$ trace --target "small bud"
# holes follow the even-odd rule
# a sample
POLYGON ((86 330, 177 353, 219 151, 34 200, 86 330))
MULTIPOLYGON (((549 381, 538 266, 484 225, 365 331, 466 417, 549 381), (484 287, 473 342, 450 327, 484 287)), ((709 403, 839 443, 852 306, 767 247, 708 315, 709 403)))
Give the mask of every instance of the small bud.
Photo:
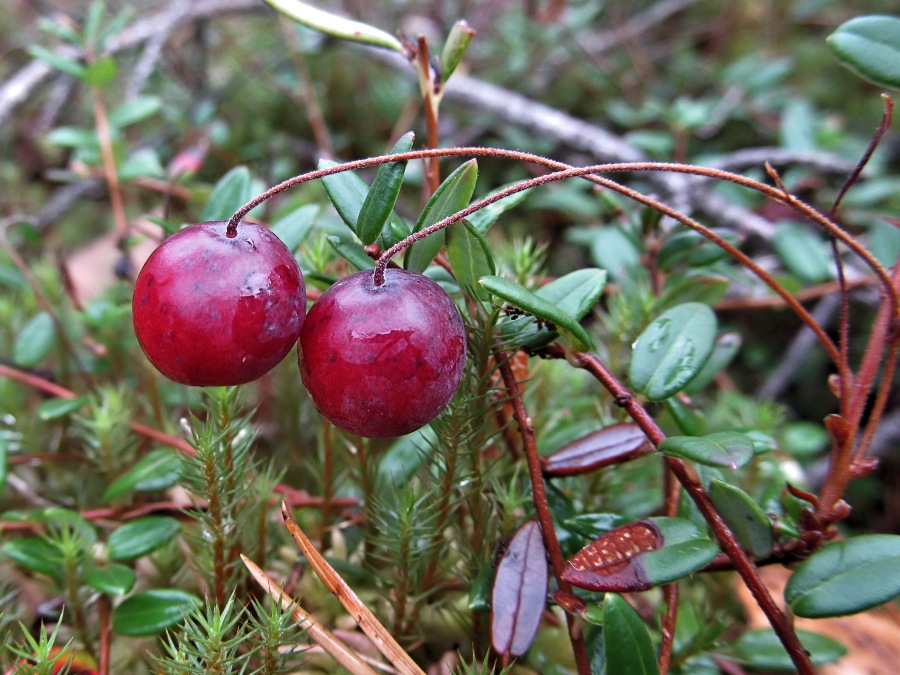
POLYGON ((441 55, 441 65, 442 71, 441 75, 444 82, 448 80, 460 62, 476 32, 467 24, 465 20, 459 20, 454 25, 449 34, 441 55))

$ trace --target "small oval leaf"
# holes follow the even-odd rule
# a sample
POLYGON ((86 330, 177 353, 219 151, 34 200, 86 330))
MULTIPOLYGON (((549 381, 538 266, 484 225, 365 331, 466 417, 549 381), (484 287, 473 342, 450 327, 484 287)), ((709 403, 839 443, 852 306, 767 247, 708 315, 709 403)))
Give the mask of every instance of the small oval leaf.
POLYGON ((698 373, 684 388, 685 393, 690 394, 697 393, 712 381, 716 375, 727 367, 738 353, 742 344, 742 339, 739 333, 729 332, 718 336, 711 354, 698 373))
MULTIPOLYGON (((795 665, 774 630, 766 628, 746 632, 736 641, 733 648, 736 657, 741 663, 755 669, 795 672, 795 665)), ((801 643, 808 653, 813 665, 822 665, 840 660, 847 652, 846 647, 836 640, 824 635, 805 630, 796 630, 797 635, 801 643)))
POLYGON ((85 583, 100 592, 109 595, 118 596, 128 594, 132 589, 136 579, 135 571, 128 566, 116 563, 112 563, 101 567, 90 567, 86 572, 84 578, 85 583))
POLYGON ((774 544, 773 523, 757 504, 746 492, 735 486, 713 478, 708 492, 711 500, 741 545, 755 558, 763 558, 772 552, 774 544))
MULTIPOLYGON (((523 201, 530 193, 533 188, 517 191, 490 204, 468 216, 468 220, 479 233, 485 234, 490 227, 496 222, 503 213, 513 208, 523 201)), ((499 188, 493 192, 498 192, 514 184, 510 183, 499 188)))
POLYGON ((790 579, 785 589, 785 599, 796 615, 809 618, 819 618, 854 614, 886 602, 900 594, 900 536, 871 534, 825 545, 799 566, 790 579))
POLYGON ((291 251, 295 251, 306 238, 311 230, 320 207, 316 204, 303 204, 273 223, 271 230, 287 247, 291 251))
POLYGON ((455 276, 461 287, 473 293, 480 299, 485 301, 489 299, 488 292, 477 282, 482 276, 494 274, 495 270, 494 262, 489 246, 483 236, 464 220, 454 224, 448 228, 446 236, 447 242, 447 252, 455 276))
POLYGON ((589 472, 602 467, 625 462, 640 456, 653 452, 653 447, 646 436, 635 423, 621 423, 612 425, 591 433, 567 444, 552 454, 546 457, 543 466, 543 471, 546 476, 557 476, 576 475, 589 472))
POLYGON ((155 589, 136 594, 125 599, 113 612, 112 630, 121 635, 134 637, 153 636, 178 623, 201 601, 193 594, 175 589, 155 589))
POLYGON ((374 269, 376 262, 368 255, 363 247, 355 241, 351 241, 334 235, 329 235, 327 238, 328 243, 333 247, 338 254, 359 270, 374 269))
MULTIPOLYGON (((352 171, 345 171, 323 177, 322 182, 330 201, 341 218, 354 233, 358 234, 357 223, 358 215, 368 193, 369 187, 364 180, 352 171)), ((323 159, 318 162, 318 169, 324 169, 337 166, 338 162, 323 159)))
MULTIPOLYGON (((381 164, 374 181, 366 196, 358 215, 356 227, 358 236, 364 245, 370 245, 377 240, 389 218, 392 212, 401 188, 407 163, 403 161, 381 164)), ((388 154, 395 154, 409 151, 412 146, 415 137, 412 131, 402 136, 388 154)))
POLYGON ((137 558, 161 547, 167 543, 181 531, 181 523, 173 518, 162 516, 151 516, 132 521, 121 526, 110 535, 108 542, 108 554, 110 559, 117 561, 125 561, 137 558))
POLYGON ((655 652, 646 625, 631 605, 620 596, 615 594, 609 594, 603 600, 603 626, 606 661, 606 673, 625 673, 639 675, 658 675, 659 671, 655 652))
MULTIPOLYGON (((474 192, 478 171, 477 162, 473 159, 460 166, 445 179, 431 197, 420 215, 414 229, 417 232, 438 222, 454 214, 468 206, 474 192)), ((426 237, 407 248, 404 263, 405 268, 417 272, 423 272, 441 249, 445 240, 445 229, 426 237)))
POLYGON ((635 343, 629 369, 629 380, 633 388, 654 401, 662 400, 677 393, 700 371, 713 349, 717 325, 715 314, 707 305, 700 303, 686 303, 669 309, 656 319, 644 330, 635 343))
POLYGON ((44 538, 28 537, 5 542, 0 549, 6 556, 28 570, 44 574, 56 579, 61 579, 63 574, 62 559, 62 553, 58 546, 44 538))
POLYGON ((48 312, 40 312, 25 324, 16 337, 13 347, 13 360, 21 367, 30 368, 39 365, 51 350, 56 340, 56 329, 52 318, 48 312))
POLYGON ((658 447, 659 451, 666 455, 688 459, 705 465, 723 468, 738 469, 748 464, 754 455, 754 445, 752 440, 744 434, 736 432, 717 432, 702 437, 684 436, 672 436, 663 441, 658 447))
POLYGON ((782 222, 777 226, 773 242, 773 247, 787 269, 802 281, 811 284, 823 282, 833 277, 833 263, 825 243, 816 233, 800 223, 790 222, 782 222))
POLYGON ((496 652, 508 657, 517 657, 525 653, 531 645, 537 632, 545 605, 549 579, 545 548, 539 526, 536 521, 528 521, 516 532, 497 568, 492 594, 491 611, 491 643, 496 652))
POLYGON ((515 306, 553 324, 553 326, 571 340, 576 349, 587 350, 591 348, 591 340, 578 321, 557 306, 514 282, 500 277, 488 275, 481 278, 480 282, 490 293, 503 299, 515 306))
POLYGON ((239 166, 230 170, 216 183, 200 216, 199 221, 210 221, 227 220, 244 204, 252 198, 252 183, 249 169, 244 166, 239 166))
POLYGON ((78 410, 90 403, 90 396, 80 396, 73 398, 56 398, 45 401, 38 407, 37 415, 43 421, 47 421, 60 418, 78 410))
POLYGON ((857 17, 844 23, 827 38, 827 43, 841 62, 862 77, 877 85, 896 89, 900 89, 900 17, 885 15, 867 15, 857 17))
POLYGON ((151 492, 164 490, 175 484, 184 474, 184 463, 180 456, 174 451, 167 448, 160 448, 150 452, 138 461, 132 468, 109 485, 103 496, 103 500, 112 500, 130 490, 141 492, 151 492))

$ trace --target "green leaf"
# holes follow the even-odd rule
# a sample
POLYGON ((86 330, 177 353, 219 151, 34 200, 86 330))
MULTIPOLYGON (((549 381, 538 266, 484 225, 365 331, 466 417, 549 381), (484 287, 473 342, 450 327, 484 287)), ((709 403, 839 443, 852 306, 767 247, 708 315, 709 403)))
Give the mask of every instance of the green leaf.
MULTIPOLYGON (((529 188, 509 195, 469 215, 467 219, 470 223, 479 233, 484 234, 498 219, 502 214, 518 205, 530 194, 533 188, 529 188)), ((506 188, 513 184, 510 184, 499 187, 494 193, 506 188)))
POLYGON ((110 559, 117 561, 125 561, 132 560, 151 552, 163 546, 173 539, 181 531, 181 525, 179 521, 173 518, 164 516, 150 516, 129 522, 116 529, 110 536, 108 542, 108 554, 110 559))
POLYGON ((713 503, 741 545, 753 556, 758 559, 768 556, 773 551, 774 539, 772 522, 763 511, 749 495, 738 487, 713 478, 708 492, 713 503))
POLYGON ((662 291, 653 304, 655 310, 660 311, 682 304, 690 302, 698 302, 712 306, 725 296, 731 284, 731 280, 724 276, 701 273, 688 272, 683 274, 673 274, 667 278, 662 291))
POLYGON ((475 30, 471 29, 465 20, 458 20, 451 29, 441 55, 440 61, 442 81, 446 83, 456 68, 463 57, 469 45, 475 34, 475 30))
POLYGON ((318 204, 304 204, 279 219, 273 223, 271 230, 287 247, 291 251, 295 251, 306 238, 311 230, 315 219, 320 209, 318 204))
POLYGON ((686 577, 705 566, 720 552, 716 543, 703 535, 697 526, 683 518, 655 517, 648 520, 659 528, 663 537, 663 547, 644 554, 641 559, 647 579, 655 586, 673 582, 686 577))
POLYGON ((138 492, 152 492, 164 490, 177 483, 183 475, 185 470, 183 462, 178 453, 167 448, 160 448, 150 452, 135 464, 132 468, 109 485, 103 496, 104 501, 112 500, 130 490, 134 490, 138 492))
POLYGON ((608 271, 613 278, 628 274, 630 270, 640 264, 640 253, 635 242, 620 228, 613 225, 595 229, 590 243, 591 257, 595 264, 608 271))
POLYGON ((635 343, 629 368, 629 381, 634 389, 654 401, 662 400, 680 391, 700 370, 712 351, 717 327, 716 316, 707 305, 700 303, 686 303, 667 310, 644 330, 635 343))
POLYGON ((92 566, 85 572, 84 579, 85 583, 96 590, 107 595, 120 596, 129 593, 134 586, 136 578, 134 570, 128 566, 116 563, 112 563, 104 566, 92 566))
POLYGON ((676 396, 672 396, 663 401, 667 411, 674 421, 682 433, 688 436, 702 436, 705 432, 707 426, 705 417, 699 412, 676 396))
POLYGON ((646 625, 631 605, 619 595, 609 593, 603 600, 603 625, 607 673, 626 673, 638 675, 644 674, 650 675, 659 673, 656 655, 646 625))
POLYGON ((842 24, 827 39, 827 43, 840 61, 860 76, 879 86, 900 89, 900 17, 885 15, 868 15, 856 17, 842 24))
POLYGON ((264 0, 279 12, 304 25, 332 36, 338 38, 393 50, 405 55, 405 50, 399 40, 390 34, 367 24, 326 12, 311 5, 297 0, 264 0))
POLYGON ((42 521, 52 530, 58 532, 65 530, 71 533, 83 547, 92 546, 97 540, 97 532, 93 525, 79 513, 70 509, 59 507, 48 507, 41 512, 42 521))
POLYGON ((375 261, 369 256, 361 245, 355 242, 330 234, 327 238, 328 243, 335 249, 335 251, 359 270, 370 269, 374 269, 376 265, 375 261))
MULTIPOLYGON (((364 180, 352 171, 344 171, 339 173, 326 176, 322 179, 327 195, 341 218, 354 233, 358 235, 357 221, 359 213, 369 191, 369 187, 364 180)), ((339 164, 336 162, 324 159, 319 161, 318 168, 323 169, 330 168, 339 164)))
POLYGON ((691 379, 684 388, 685 393, 690 394, 697 393, 709 384, 715 377, 719 373, 727 367, 738 353, 742 344, 740 333, 724 333, 717 338, 711 354, 695 377, 691 379))
POLYGON ((848 615, 863 611, 888 601, 900 594, 900 536, 872 534, 827 544, 800 565, 790 579, 785 589, 785 599, 796 615, 809 618, 817 618, 848 615))
POLYGON ((252 197, 252 185, 251 176, 248 168, 244 166, 238 166, 226 173, 214 186, 207 203, 200 215, 200 221, 212 221, 227 220, 252 197))
POLYGON ((500 277, 488 275, 481 278, 480 283, 492 294, 550 323, 563 334, 571 340, 576 349, 584 351, 590 349, 592 344, 590 338, 575 318, 563 311, 555 304, 529 291, 515 282, 500 277))
POLYGON ((0 500, 3 497, 7 483, 8 473, 8 447, 6 439, 3 435, 0 435, 0 500))
MULTIPOLYGON (((369 245, 375 242, 382 231, 392 212, 401 188, 407 163, 403 161, 384 163, 379 168, 374 181, 368 192, 357 217, 357 233, 364 245, 369 245)), ((412 146, 415 137, 412 131, 404 134, 388 154, 408 152, 412 146)))
POLYGON ((47 141, 51 144, 66 147, 82 149, 96 150, 99 146, 98 138, 94 130, 74 127, 58 127, 47 133, 47 141))
POLYGON ((184 616, 201 602, 196 595, 175 589, 155 589, 139 593, 127 598, 117 606, 113 614, 112 630, 121 635, 134 637, 153 636, 180 622, 184 616))
MULTIPOLYGON (((795 672, 795 666, 776 633, 770 628, 747 631, 732 645, 735 655, 741 663, 756 669, 795 672)), ((805 630, 796 630, 797 635, 801 643, 809 653, 810 659, 814 665, 822 665, 839 660, 847 653, 847 649, 839 642, 827 636, 805 630)))
POLYGON ((495 274, 495 267, 493 257, 488 244, 482 235, 475 230, 467 221, 463 220, 454 224, 447 229, 447 252, 456 278, 461 287, 473 291, 478 298, 485 301, 489 300, 489 295, 477 281, 483 276, 495 274))
POLYGON ((140 96, 136 98, 110 110, 108 117, 110 126, 117 128, 122 128, 156 115, 162 108, 162 100, 156 96, 140 96))
POLYGON ((13 346, 13 359, 18 366, 28 368, 34 367, 40 364, 54 346, 56 339, 56 329, 52 318, 48 312, 40 312, 25 324, 17 336, 13 346))
MULTIPOLYGON (((446 178, 431 197, 419 217, 413 232, 417 232, 446 218, 465 208, 469 203, 474 192, 478 171, 477 162, 473 159, 460 166, 446 178)), ((406 251, 404 262, 406 269, 418 272, 424 271, 440 250, 445 240, 445 231, 441 230, 411 245, 406 251)))
POLYGON ((56 579, 61 579, 63 574, 62 559, 62 552, 58 546, 45 538, 33 537, 28 537, 5 542, 0 549, 7 557, 28 570, 44 574, 56 579))
POLYGON ((73 398, 55 398, 42 402, 38 408, 37 414, 39 419, 43 421, 47 421, 60 418, 79 410, 90 403, 90 397, 85 395, 73 398))
POLYGON ((99 87, 104 87, 114 80, 118 71, 118 65, 114 58, 110 57, 103 57, 88 66, 83 75, 84 81, 91 85, 99 87))
POLYGON ((799 223, 789 222, 784 222, 779 224, 776 230, 773 242, 774 249, 788 270, 801 280, 807 283, 820 283, 833 277, 833 267, 832 260, 822 239, 808 228, 799 223))
POLYGON ((46 63, 55 69, 66 74, 79 78, 83 78, 87 70, 86 66, 72 58, 60 55, 40 45, 33 45, 27 49, 30 55, 46 63))
POLYGON ((658 449, 661 453, 671 456, 687 459, 709 466, 733 469, 737 469, 747 465, 754 455, 754 448, 753 441, 742 433, 729 431, 712 433, 702 437, 684 436, 671 436, 658 445, 658 449))
POLYGON ((119 179, 122 181, 128 181, 144 177, 158 177, 164 175, 165 171, 159 158, 157 151, 153 148, 141 148, 136 151, 120 164, 119 169, 119 179))

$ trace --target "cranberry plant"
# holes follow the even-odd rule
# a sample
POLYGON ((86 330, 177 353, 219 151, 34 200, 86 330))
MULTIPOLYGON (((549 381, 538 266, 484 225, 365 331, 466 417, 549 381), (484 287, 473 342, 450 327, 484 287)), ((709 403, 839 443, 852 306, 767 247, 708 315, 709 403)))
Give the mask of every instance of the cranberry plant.
MULTIPOLYGON (((66 179, 101 187, 115 235, 106 244, 120 277, 91 295, 58 260, 71 244, 54 239, 46 210, 30 214, 11 199, 2 220, 5 357, 0 366, 0 469, 3 589, 0 666, 12 672, 278 673, 306 670, 419 673, 439 664, 456 672, 694 673, 751 670, 810 672, 845 655, 841 642, 794 622, 864 612, 900 594, 900 537, 855 522, 853 489, 878 475, 873 445, 893 397, 899 302, 895 202, 877 188, 896 179, 875 150, 890 130, 893 102, 870 95, 866 104, 884 111, 875 135, 844 144, 843 158, 808 152, 796 134, 810 110, 788 98, 782 149, 707 163, 689 154, 692 142, 736 122, 781 89, 746 82, 742 113, 681 97, 664 113, 618 100, 608 114, 668 124, 664 146, 648 131, 633 145, 588 129, 569 137, 575 158, 550 160, 542 138, 488 136, 473 144, 457 129, 448 143, 442 103, 459 81, 463 99, 482 85, 459 71, 475 34, 464 20, 452 24, 439 53, 425 35, 397 37, 374 26, 292 0, 270 0, 263 29, 279 28, 301 83, 303 107, 320 160, 251 162, 199 178, 208 153, 227 165, 228 140, 244 133, 200 105, 192 111, 205 135, 189 142, 146 142, 126 130, 161 113, 186 126, 185 112, 162 105, 170 90, 142 96, 163 44, 180 21, 209 21, 202 7, 150 17, 148 25, 167 25, 159 42, 95 1, 79 23, 60 16, 43 24, 57 48, 33 47, 34 62, 91 98, 89 121, 56 126, 47 138, 70 151, 66 179), (323 36, 365 44, 365 56, 413 69, 419 86, 390 124, 335 151, 325 103, 337 113, 299 41, 323 36), (750 630, 734 592, 745 588, 770 628, 750 630), (781 332, 752 318, 760 307, 778 308, 781 332), (134 62, 117 55, 142 34, 147 44, 134 62), (763 570, 785 569, 784 592, 772 590, 763 570), (796 373, 805 381, 796 397, 776 400, 796 373), (800 327, 781 365, 782 331, 800 327), (120 103, 116 84, 127 65, 134 69, 120 103), (553 236, 534 236, 537 219, 548 219, 553 236), (406 129, 422 124, 424 142, 406 129)), ((900 53, 896 19, 874 16, 849 21, 829 39, 839 59, 880 86, 900 87, 891 57, 900 53)), ((538 39, 594 20, 551 3, 531 16, 507 7, 503 18, 538 39)), ((507 53, 511 69, 533 58, 523 41, 507 53)), ((525 113, 540 130, 539 115, 560 115, 532 101, 525 113)))

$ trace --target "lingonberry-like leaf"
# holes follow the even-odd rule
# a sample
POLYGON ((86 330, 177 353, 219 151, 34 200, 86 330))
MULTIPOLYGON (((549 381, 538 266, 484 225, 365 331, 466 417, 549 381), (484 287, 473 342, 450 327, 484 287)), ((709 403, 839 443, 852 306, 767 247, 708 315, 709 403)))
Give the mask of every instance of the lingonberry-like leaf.
MULTIPOLYGON (((756 670, 775 671, 795 671, 795 665, 774 630, 767 628, 745 632, 733 645, 733 653, 740 663, 756 670)), ((822 665, 840 660, 847 652, 846 647, 834 639, 824 635, 802 629, 796 631, 799 640, 808 653, 811 661, 814 665, 822 665)))
POLYGON ((743 433, 730 432, 718 432, 701 437, 685 436, 672 436, 663 441, 658 447, 659 451, 664 454, 687 459, 710 466, 733 469, 744 467, 754 456, 754 445, 752 440, 743 433))
POLYGON ((673 396, 663 400, 667 411, 682 433, 691 436, 702 436, 706 429, 706 419, 701 413, 694 409, 677 396, 673 396))
POLYGON ((583 350, 590 349, 592 344, 588 335, 576 320, 570 315, 551 302, 535 294, 516 283, 501 277, 488 275, 480 279, 481 285, 492 294, 505 300, 513 305, 534 315, 540 319, 551 323, 553 327, 570 339, 576 349, 583 350))
POLYGON ((695 525, 684 519, 659 517, 632 522, 614 529, 590 543, 569 560, 561 578, 575 586, 589 590, 618 592, 641 591, 685 577, 708 563, 719 552, 716 544, 703 536, 695 525))
POLYGON ((112 563, 104 566, 92 566, 85 572, 84 579, 85 583, 101 593, 117 596, 129 593, 133 588, 136 578, 134 570, 130 567, 117 563, 112 563))
POLYGON ((697 302, 712 306, 724 297, 731 284, 731 280, 724 276, 707 273, 687 273, 685 274, 674 274, 668 277, 662 291, 654 303, 654 309, 661 311, 690 302, 697 302))
POLYGON ((509 657, 517 657, 525 653, 533 641, 538 629, 545 604, 548 587, 548 570, 545 550, 539 525, 536 521, 528 521, 516 532, 498 565, 493 587, 491 607, 491 643, 497 653, 509 657))
POLYGON ((183 476, 185 469, 184 462, 176 452, 167 448, 160 448, 150 452, 142 458, 129 470, 111 483, 104 493, 103 500, 108 501, 114 499, 130 490, 134 490, 138 492, 151 492, 164 490, 175 484, 183 476))
POLYGON ((115 633, 126 636, 137 637, 157 635, 166 629, 180 622, 191 609, 200 603, 200 599, 194 594, 175 589, 153 589, 136 594, 125 599, 114 609, 112 628, 115 633))
MULTIPOLYGON (((403 161, 397 161, 380 165, 374 181, 366 196, 358 215, 356 227, 358 236, 365 246, 374 243, 380 235, 392 212, 401 188, 407 162, 403 161)), ((401 137, 388 154, 395 154, 409 151, 412 146, 415 137, 413 132, 408 132, 401 137)))
POLYGON ((631 605, 620 596, 615 594, 608 594, 603 601, 603 626, 606 657, 606 673, 626 673, 638 675, 658 675, 659 671, 655 652, 646 625, 631 605))
POLYGON ((48 312, 40 312, 25 324, 16 337, 13 346, 13 360, 21 367, 33 367, 40 364, 52 348, 56 340, 56 329, 52 318, 48 312))
POLYGON ((817 283, 825 281, 833 277, 833 263, 829 252, 822 238, 815 232, 802 224, 793 222, 783 222, 776 229, 773 244, 775 250, 787 269, 802 281, 808 283, 817 283))
POLYGON ((590 433, 569 443, 545 458, 543 465, 543 471, 546 476, 559 476, 583 474, 602 467, 627 461, 652 452, 653 448, 646 436, 635 423, 619 423, 590 433))
POLYGON ((483 236, 464 220, 454 224, 448 228, 446 237, 447 243, 447 252, 457 281, 461 287, 472 291, 480 299, 485 301, 489 300, 489 293, 477 282, 482 276, 496 273, 494 262, 489 246, 483 236))
POLYGON ((900 536, 873 534, 860 536, 825 545, 800 565, 789 580, 785 590, 785 599, 796 615, 809 618, 819 618, 854 614, 886 602, 900 594, 900 536))
POLYGON ((740 334, 732 332, 720 334, 717 338, 711 354, 698 373, 684 388, 685 393, 693 394, 698 392, 711 382, 715 376, 729 365, 740 349, 742 342, 740 334))
POLYGON ((304 204, 277 220, 272 225, 271 230, 287 247, 290 251, 294 252, 306 238, 311 230, 315 219, 320 209, 317 204, 304 204))
POLYGON ((862 77, 880 86, 900 89, 900 17, 884 15, 867 15, 854 18, 844 23, 833 33, 827 39, 828 44, 841 62, 862 77))
POLYGON ((0 434, 0 498, 2 498, 7 484, 8 472, 8 448, 6 438, 0 434))
POLYGON ((181 530, 181 523, 174 518, 162 516, 151 516, 132 521, 117 528, 110 536, 108 542, 108 554, 110 559, 117 561, 123 561, 132 560, 155 550, 170 542, 181 530))
POLYGON ((651 323, 641 334, 635 343, 629 368, 629 381, 635 390, 644 394, 651 400, 662 400, 678 392, 700 371, 713 349, 717 324, 715 314, 707 305, 700 303, 686 303, 669 309, 651 323))
MULTIPOLYGON (((518 205, 531 193, 532 189, 529 188, 506 196, 469 215, 467 219, 474 228, 481 234, 485 234, 490 227, 495 223, 502 214, 518 205)), ((511 186, 512 183, 502 186, 494 191, 497 192, 511 186)))
POLYGON ((252 197, 252 182, 249 170, 244 166, 239 166, 230 170, 216 183, 202 212, 199 220, 203 222, 212 221, 228 220, 236 211, 252 197))
MULTIPOLYGON (((477 162, 473 159, 460 166, 445 179, 431 197, 417 220, 414 231, 417 232, 454 214, 468 206, 474 192, 478 171, 477 162)), ((415 243, 407 248, 404 263, 405 268, 414 271, 421 272, 425 270, 443 246, 445 239, 445 230, 440 230, 415 243)))
POLYGON ((265 0, 268 4, 281 13, 302 24, 331 36, 338 38, 393 50, 405 55, 405 51, 399 40, 392 35, 368 24, 327 12, 307 3, 296 0, 265 0))
MULTIPOLYGON (((535 295, 549 302, 576 320, 582 319, 598 302, 605 288, 607 277, 606 271, 595 268, 583 268, 560 277, 536 290, 535 295)), ((545 326, 542 328, 535 317, 513 315, 502 322, 501 329, 504 340, 531 349, 536 349, 550 343, 558 337, 558 332, 545 326)))
POLYGON ((362 246, 356 242, 333 235, 328 235, 327 240, 337 253, 359 270, 374 269, 376 263, 366 252, 362 246))
POLYGON ((33 45, 28 48, 29 54, 35 58, 45 62, 53 68, 63 73, 79 78, 83 77, 87 69, 85 65, 73 58, 61 55, 45 47, 38 45, 33 45))
MULTIPOLYGON (((322 182, 330 201, 341 218, 354 233, 358 235, 357 221, 360 210, 368 192, 369 188, 365 181, 352 171, 345 171, 323 177, 322 182)), ((318 169, 324 169, 339 165, 335 161, 323 159, 318 162, 318 169)))
MULTIPOLYGON (((720 247, 693 230, 679 228, 666 236, 659 254, 659 266, 663 269, 670 270, 678 264, 682 262, 693 268, 710 265, 728 256, 727 252, 720 247)), ((722 229, 713 229, 715 233, 730 244, 737 246, 742 242, 740 236, 732 230, 722 229)))
POLYGON ((58 546, 45 538, 33 537, 28 537, 5 542, 0 550, 5 556, 29 570, 47 575, 56 579, 61 579, 63 574, 62 559, 62 552, 58 546))
POLYGON ((109 112, 108 119, 110 126, 120 129, 151 117, 159 112, 163 106, 163 101, 159 96, 139 96, 116 107, 112 108, 109 112))
POLYGON ((750 496, 738 487, 713 478, 710 485, 709 492, 711 500, 741 545, 755 558, 763 558, 772 552, 774 541, 772 522, 769 518, 750 496))
POLYGON ((44 421, 56 419, 63 417, 82 408, 90 402, 90 396, 80 396, 73 398, 56 398, 45 401, 38 407, 38 418, 44 421))

